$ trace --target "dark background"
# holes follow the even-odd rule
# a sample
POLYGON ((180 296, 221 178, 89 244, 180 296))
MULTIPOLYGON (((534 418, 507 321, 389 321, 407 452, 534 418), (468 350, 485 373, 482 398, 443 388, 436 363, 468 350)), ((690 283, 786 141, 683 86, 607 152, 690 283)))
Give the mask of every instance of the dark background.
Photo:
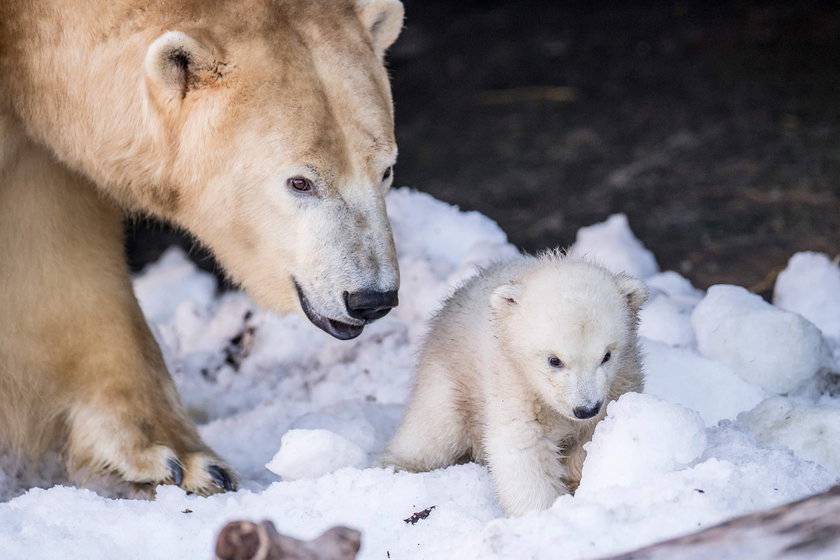
MULTIPOLYGON (((662 268, 679 271, 703 289, 714 283, 738 283, 768 296, 775 273, 799 250, 818 250, 835 257, 840 251, 840 8, 836 2, 702 2, 540 2, 529 0, 404 0, 407 26, 388 56, 396 107, 397 134, 400 150, 395 185, 407 185, 469 210, 477 210, 496 220, 515 244, 526 250, 573 243, 576 230, 618 212, 625 212, 636 235, 654 252, 662 268)), ((127 242, 133 268, 156 258, 169 242, 186 243, 165 227, 140 223, 130 228, 127 242)), ((198 260, 209 266, 205 252, 192 251, 198 260)))

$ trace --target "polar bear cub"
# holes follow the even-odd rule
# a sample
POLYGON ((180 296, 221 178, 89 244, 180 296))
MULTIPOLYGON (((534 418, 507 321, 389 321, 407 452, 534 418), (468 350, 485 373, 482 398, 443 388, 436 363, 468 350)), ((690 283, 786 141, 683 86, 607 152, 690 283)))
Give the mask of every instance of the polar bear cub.
POLYGON ((597 265, 552 251, 536 257, 524 256, 488 267, 456 290, 433 319, 420 356, 414 392, 399 429, 387 448, 382 463, 411 471, 426 471, 471 459, 487 464, 503 509, 511 516, 549 507, 559 495, 576 490, 585 454, 582 446, 591 439, 596 424, 605 414, 606 404, 628 391, 642 391, 643 381, 637 338, 638 311, 648 296, 643 282, 623 274, 615 274, 597 265))

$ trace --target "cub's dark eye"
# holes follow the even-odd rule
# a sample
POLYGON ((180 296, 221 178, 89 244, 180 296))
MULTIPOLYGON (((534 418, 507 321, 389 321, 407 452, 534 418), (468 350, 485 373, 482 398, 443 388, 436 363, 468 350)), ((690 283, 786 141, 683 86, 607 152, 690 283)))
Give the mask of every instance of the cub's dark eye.
POLYGON ((554 368, 558 369, 563 367, 563 365, 562 361, 558 358, 554 356, 552 356, 548 358, 548 364, 553 368, 554 368))
POLYGON ((609 351, 607 351, 603 358, 602 363, 603 364, 609 361, 611 357, 611 352, 609 351))
POLYGON ((310 192, 314 189, 312 183, 310 180, 303 177, 294 177, 289 179, 288 179, 287 183, 289 187, 296 191, 301 192, 310 192))
POLYGON ((392 166, 388 168, 387 168, 384 173, 382 179, 383 182, 388 180, 391 176, 393 172, 393 166, 392 166))

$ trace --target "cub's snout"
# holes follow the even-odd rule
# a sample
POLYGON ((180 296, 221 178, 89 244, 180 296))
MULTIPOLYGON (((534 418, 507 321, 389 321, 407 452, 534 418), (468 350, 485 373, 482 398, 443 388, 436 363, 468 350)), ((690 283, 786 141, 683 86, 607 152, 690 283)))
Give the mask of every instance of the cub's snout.
POLYGON ((600 401, 592 405, 587 405, 575 407, 573 411, 574 416, 579 419, 588 419, 593 417, 597 415, 600 411, 602 404, 600 401))

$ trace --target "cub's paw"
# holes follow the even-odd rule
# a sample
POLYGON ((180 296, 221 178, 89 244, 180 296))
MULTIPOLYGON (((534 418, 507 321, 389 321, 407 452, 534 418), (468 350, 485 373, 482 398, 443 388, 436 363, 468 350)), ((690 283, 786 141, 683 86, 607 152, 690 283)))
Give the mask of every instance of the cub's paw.
POLYGON ((377 466, 384 468, 393 468, 397 472, 403 471, 406 472, 419 472, 407 464, 407 462, 389 453, 385 453, 377 462, 377 466))

